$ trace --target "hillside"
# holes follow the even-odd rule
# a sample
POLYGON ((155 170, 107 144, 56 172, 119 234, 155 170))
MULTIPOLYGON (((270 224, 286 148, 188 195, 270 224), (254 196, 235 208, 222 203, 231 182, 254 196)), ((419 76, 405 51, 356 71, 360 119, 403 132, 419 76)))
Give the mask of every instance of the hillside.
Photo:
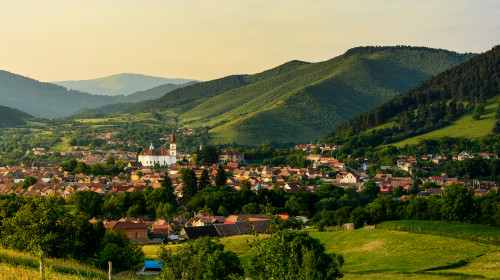
POLYGON ((116 102, 123 103, 132 103, 147 100, 151 100, 159 98, 165 94, 179 88, 195 84, 198 83, 195 81, 185 82, 187 83, 176 84, 170 83, 164 84, 143 90, 137 91, 131 94, 123 96, 116 96, 116 102))
POLYGON ((22 126, 26 124, 26 119, 30 119, 34 117, 21 111, 16 109, 0 105, 0 127, 15 127, 22 126))
POLYGON ((43 83, 23 76, 0 70, 0 104, 18 109, 36 117, 51 118, 68 115, 80 109, 94 107, 115 102, 113 97, 92 95, 87 93, 73 90, 68 90, 64 87, 48 83, 43 83))
POLYGON ((327 142, 331 141, 338 142, 346 135, 357 134, 369 130, 369 134, 375 134, 376 129, 385 136, 377 142, 372 142, 371 146, 394 143, 414 136, 414 139, 407 143, 415 143, 418 138, 450 136, 465 136, 469 138, 477 138, 491 133, 495 120, 495 115, 500 87, 500 46, 496 46, 489 51, 476 56, 465 62, 427 80, 416 87, 381 104, 363 113, 344 123, 322 140, 327 142), (476 113, 481 107, 483 113, 476 113))
POLYGON ((349 50, 345 54, 323 62, 313 63, 292 61, 259 74, 231 76, 182 88, 171 92, 156 100, 135 104, 122 110, 121 113, 155 112, 166 114, 176 113, 177 126, 182 127, 209 126, 214 143, 225 143, 254 144, 273 141, 282 142, 302 142, 317 139, 343 122, 363 111, 373 107, 413 87, 422 81, 473 56, 472 54, 460 54, 448 51, 416 47, 362 47, 349 50))
POLYGON ((402 147, 406 145, 414 145, 425 139, 437 139, 443 137, 464 137, 470 139, 477 139, 492 133, 493 126, 497 120, 495 117, 496 111, 500 103, 500 99, 499 97, 486 101, 485 111, 479 120, 473 119, 473 112, 469 111, 452 122, 448 125, 426 133, 418 135, 390 144, 397 147, 402 147))
MULTIPOLYGON (((86 92, 97 95, 106 95, 110 96, 123 95, 129 95, 138 91, 142 91, 166 84, 178 85, 194 81, 189 79, 172 79, 136 74, 124 73, 105 77, 86 80, 58 81, 52 83, 71 89, 86 92)), ((136 100, 124 101, 120 102, 133 102, 136 100)))

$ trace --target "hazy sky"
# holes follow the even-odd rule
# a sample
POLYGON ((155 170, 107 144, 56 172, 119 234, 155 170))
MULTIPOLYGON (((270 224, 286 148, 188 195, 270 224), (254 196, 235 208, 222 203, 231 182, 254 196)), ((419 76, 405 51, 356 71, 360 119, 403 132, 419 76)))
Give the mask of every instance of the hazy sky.
POLYGON ((440 48, 463 52, 483 52, 500 43, 500 0, 347 0, 343 1, 327 0, 109 0, 0 0, 0 69, 9 71, 43 81, 90 79, 120 73, 136 73, 173 78, 189 78, 207 80, 234 74, 256 73, 294 59, 315 62, 325 60, 341 54, 350 48, 363 45, 410 45, 440 48))

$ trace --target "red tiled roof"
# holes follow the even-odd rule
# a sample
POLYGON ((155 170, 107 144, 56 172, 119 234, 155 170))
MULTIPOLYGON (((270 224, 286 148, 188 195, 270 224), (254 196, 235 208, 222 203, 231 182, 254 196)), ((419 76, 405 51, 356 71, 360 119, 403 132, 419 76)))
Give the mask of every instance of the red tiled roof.
POLYGON ((143 223, 126 222, 112 221, 105 225, 105 228, 120 229, 147 229, 147 225, 143 223))
POLYGON ((146 156, 169 156, 169 154, 170 150, 166 149, 145 149, 144 151, 143 149, 139 155, 146 156))

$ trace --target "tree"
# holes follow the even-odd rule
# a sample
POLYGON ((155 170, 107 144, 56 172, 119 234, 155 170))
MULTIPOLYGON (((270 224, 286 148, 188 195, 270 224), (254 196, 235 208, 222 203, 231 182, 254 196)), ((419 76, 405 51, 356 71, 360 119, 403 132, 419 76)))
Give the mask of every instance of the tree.
POLYGON ((326 254, 324 246, 319 240, 311 237, 306 232, 279 231, 265 239, 261 239, 252 245, 252 253, 254 254, 250 259, 248 269, 245 274, 252 279, 283 279, 287 280, 300 279, 337 279, 343 276, 339 270, 345 261, 341 255, 331 254, 326 254))
POLYGON ((459 184, 452 183, 444 189, 443 198, 443 204, 441 210, 442 216, 445 220, 452 221, 466 221, 467 217, 473 212, 474 205, 473 198, 474 194, 473 190, 466 186, 459 184))
POLYGON ((74 231, 74 244, 72 247, 74 257, 83 260, 87 260, 96 259, 99 253, 101 242, 105 234, 105 229, 103 223, 100 221, 91 224, 87 215, 81 213, 73 220, 72 227, 74 231))
POLYGON ((181 177, 183 184, 183 198, 186 200, 190 200, 198 192, 198 188, 197 179, 195 173, 192 169, 184 169, 181 175, 181 177))
POLYGON ((395 188, 393 192, 393 196, 396 197, 400 197, 404 195, 405 193, 405 192, 402 186, 399 186, 395 188))
POLYGON ((410 194, 413 195, 417 195, 420 191, 419 187, 419 183, 420 179, 419 178, 415 178, 413 182, 412 186, 409 191, 410 194))
POLYGON ((164 218, 170 221, 171 220, 172 220, 176 212, 176 210, 174 206, 172 204, 168 203, 161 203, 161 201, 157 208, 156 213, 156 217, 159 218, 164 218))
POLYGON ((33 177, 30 176, 26 176, 23 181, 18 184, 18 187, 25 189, 26 189, 33 185, 37 182, 37 179, 33 177))
POLYGON ((246 180, 242 180, 239 182, 240 190, 249 190, 251 189, 251 185, 250 181, 246 180))
POLYGON ((496 134, 500 134, 500 121, 496 121, 498 122, 495 122, 494 127, 493 126, 492 132, 496 134))
POLYGON ((106 165, 115 165, 115 161, 114 157, 110 156, 106 159, 105 164, 106 165))
POLYGON ((474 113, 472 117, 475 120, 479 120, 482 113, 483 115, 485 108, 483 104, 480 104, 476 106, 474 113))
POLYGON ((137 243, 133 242, 128 238, 122 232, 113 230, 112 229, 107 231, 102 241, 101 246, 102 249, 99 254, 98 264, 104 267, 108 266, 108 261, 113 261, 113 268, 119 271, 129 269, 141 262, 144 257, 144 253, 142 250, 142 246, 137 243))
POLYGON ((433 182, 427 182, 423 184, 424 191, 425 190, 426 190, 430 188, 438 188, 438 185, 433 182))
POLYGON ((170 177, 169 176, 168 172, 165 172, 161 185, 161 187, 166 188, 168 190, 174 191, 173 184, 173 183, 170 177))
POLYGON ((369 180, 363 184, 364 188, 362 191, 362 193, 368 194, 372 199, 377 197, 377 196, 380 192, 380 188, 376 185, 375 181, 371 180, 369 180))
POLYGON ((196 157, 196 163, 201 165, 204 164, 216 163, 218 160, 218 155, 217 150, 215 147, 208 145, 199 150, 195 153, 196 157))
POLYGON ((76 191, 73 198, 74 203, 78 211, 86 214, 91 217, 94 217, 102 213, 101 212, 103 201, 103 197, 102 195, 92 191, 76 191))
POLYGON ((303 215, 309 215, 308 206, 301 197, 295 196, 291 196, 287 201, 285 204, 285 210, 286 208, 288 214, 292 216, 303 215))
POLYGON ((198 185, 199 185, 199 190, 201 190, 206 187, 206 186, 210 184, 211 180, 209 176, 208 170, 207 169, 203 169, 198 185))
POLYGON ((222 165, 219 165, 218 167, 216 176, 215 181, 216 186, 221 186, 226 185, 227 181, 227 176, 225 171, 222 165))
POLYGON ((241 213, 244 214, 257 214, 261 212, 261 206, 255 203, 248 203, 242 207, 241 213))
POLYGON ((188 280, 196 280, 200 279, 211 280, 219 280, 232 279, 243 274, 243 269, 237 256, 234 252, 228 251, 224 251, 224 247, 218 239, 212 239, 209 237, 203 237, 193 242, 187 243, 179 248, 174 249, 170 249, 165 246, 160 246, 160 259, 163 263, 162 273, 159 278, 173 280, 177 279, 188 280))
POLYGON ((46 197, 36 196, 23 205, 20 209, 14 216, 3 221, 1 242, 3 246, 10 247, 19 250, 37 253, 42 249, 47 256, 60 257, 71 256, 73 251, 74 239, 72 222, 73 218, 59 205, 61 203, 60 198, 53 196, 46 197))

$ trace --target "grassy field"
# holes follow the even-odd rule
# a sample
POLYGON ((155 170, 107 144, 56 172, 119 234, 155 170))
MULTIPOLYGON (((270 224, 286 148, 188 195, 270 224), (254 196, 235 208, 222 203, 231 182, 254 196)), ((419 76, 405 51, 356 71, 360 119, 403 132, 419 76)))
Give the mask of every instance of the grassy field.
POLYGON ((499 246, 452 238, 439 236, 394 231, 383 229, 367 230, 360 229, 352 231, 324 232, 311 232, 310 235, 321 240, 325 245, 327 252, 334 252, 342 254, 346 260, 342 270, 345 275, 345 279, 357 279, 361 278, 370 279, 376 278, 393 279, 436 279, 495 278, 500 277, 500 265, 499 246))
POLYGON ((56 152, 70 151, 72 148, 72 147, 69 143, 69 138, 67 137, 62 137, 62 142, 57 143, 55 146, 51 147, 51 151, 56 152))
POLYGON ((443 236, 469 240, 492 244, 500 246, 500 228, 491 226, 475 224, 471 224, 456 222, 430 221, 409 220, 405 220, 401 221, 386 221, 378 225, 376 227, 390 230, 403 231, 409 232, 443 236))
MULTIPOLYGON (((373 230, 335 231, 325 232, 309 231, 310 235, 324 243, 327 251, 341 254, 346 258, 342 271, 345 275, 343 279, 500 279, 500 246, 494 244, 467 240, 462 238, 492 239, 498 240, 500 229, 492 227, 457 223, 418 221, 399 221, 382 223, 381 228, 373 230), (405 232, 403 226, 419 227, 429 233, 421 233, 405 232), (387 228, 399 226, 398 231, 387 228), (463 239, 451 237, 452 234, 463 239), (439 236, 447 234, 450 236, 439 236)), ((243 265, 248 264, 248 260, 252 256, 250 245, 255 236, 234 236, 221 239, 221 243, 225 245, 227 250, 237 253, 243 265)), ((155 257, 157 245, 144 248, 147 257, 155 257)))
POLYGON ((418 144, 419 141, 423 139, 434 139, 447 136, 452 137, 465 137, 471 139, 476 139, 492 133, 492 129, 496 121, 495 116, 499 100, 498 97, 487 101, 485 108, 485 113, 481 115, 480 121, 472 119, 473 111, 467 113, 460 118, 449 125, 440 129, 424 134, 409 138, 391 145, 398 147, 402 147, 407 144, 410 145, 418 144))

